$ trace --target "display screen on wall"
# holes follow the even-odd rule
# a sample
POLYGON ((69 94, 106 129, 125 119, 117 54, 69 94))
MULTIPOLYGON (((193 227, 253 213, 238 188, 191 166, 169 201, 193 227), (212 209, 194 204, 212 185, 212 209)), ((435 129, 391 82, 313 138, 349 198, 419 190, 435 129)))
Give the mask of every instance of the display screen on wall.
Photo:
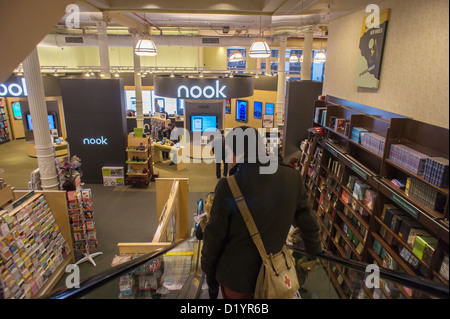
POLYGON ((12 104, 12 108, 13 116, 15 120, 19 120, 22 119, 22 114, 21 109, 20 102, 13 102, 12 104))
POLYGON ((247 122, 247 113, 248 101, 244 100, 236 100, 236 121, 245 122, 247 122))
POLYGON ((273 115, 274 113, 274 103, 267 103, 266 101, 265 106, 265 114, 268 115, 273 115))
POLYGON ((262 113, 262 102, 256 101, 254 103, 254 118, 259 119, 261 119, 262 113))
POLYGON ((231 114, 231 99, 225 99, 225 114, 231 114))
POLYGON ((192 115, 191 118, 191 131, 194 132, 215 132, 218 127, 218 121, 217 116, 192 115))
MULTIPOLYGON (((48 121, 50 130, 55 129, 56 129, 56 125, 55 118, 54 114, 48 114, 48 121)), ((28 112, 28 114, 26 114, 27 124, 28 130, 33 130, 32 119, 31 120, 31 116, 28 112)))

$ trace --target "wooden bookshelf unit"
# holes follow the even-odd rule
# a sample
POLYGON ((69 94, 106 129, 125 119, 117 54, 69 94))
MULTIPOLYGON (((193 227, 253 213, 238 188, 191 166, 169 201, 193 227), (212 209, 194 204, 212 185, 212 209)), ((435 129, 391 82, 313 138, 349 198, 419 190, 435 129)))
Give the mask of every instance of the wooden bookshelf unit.
MULTIPOLYGON (((449 159, 449 130, 424 123, 392 113, 328 96, 326 101, 316 101, 315 106, 317 111, 313 121, 315 126, 321 126, 325 132, 320 136, 311 128, 307 140, 302 141, 301 170, 312 208, 316 212, 321 229, 320 234, 323 246, 331 253, 344 258, 367 263, 375 263, 381 267, 412 275, 426 277, 448 286, 448 273, 442 272, 441 268, 444 258, 448 266, 449 236, 448 214, 449 208, 449 187, 439 187, 425 179, 421 173, 411 171, 411 167, 420 167, 415 159, 408 160, 408 165, 390 159, 391 145, 400 144, 428 157, 449 159), (400 229, 403 225, 409 232, 406 239, 400 229), (425 249, 418 244, 421 240, 425 241, 425 249), (338 129, 337 119, 341 120, 340 125, 343 129, 338 129)), ((376 293, 358 281, 354 281, 340 267, 333 267, 328 273, 341 298, 358 298, 361 291, 368 298, 424 298, 420 292, 394 283, 386 284, 376 293)))

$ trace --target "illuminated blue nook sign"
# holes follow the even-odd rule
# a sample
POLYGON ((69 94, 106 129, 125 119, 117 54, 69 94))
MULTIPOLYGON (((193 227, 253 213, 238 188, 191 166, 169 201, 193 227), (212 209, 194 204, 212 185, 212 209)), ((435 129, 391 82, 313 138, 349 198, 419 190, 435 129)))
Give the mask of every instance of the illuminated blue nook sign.
POLYGON ((0 84, 0 97, 15 97, 26 96, 28 95, 26 82, 24 77, 11 76, 5 83, 0 84))
POLYGON ((252 75, 235 74, 232 78, 222 74, 209 74, 202 77, 190 74, 184 74, 182 75, 176 75, 172 77, 168 75, 155 75, 154 80, 154 86, 155 94, 159 96, 172 98, 183 99, 220 100, 253 96, 254 85, 252 75))

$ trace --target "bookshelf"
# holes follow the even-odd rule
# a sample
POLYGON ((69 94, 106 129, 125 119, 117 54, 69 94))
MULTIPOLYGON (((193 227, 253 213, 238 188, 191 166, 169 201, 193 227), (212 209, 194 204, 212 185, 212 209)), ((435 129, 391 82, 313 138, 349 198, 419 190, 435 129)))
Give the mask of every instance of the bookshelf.
MULTIPOLYGON (((323 135, 314 134, 315 130, 309 129, 307 139, 300 145, 302 174, 312 208, 316 212, 321 229, 320 234, 323 245, 329 252, 338 256, 367 263, 375 263, 379 266, 412 275, 426 277, 448 285, 448 244, 449 234, 448 221, 449 199, 448 183, 441 183, 449 177, 445 173, 445 161, 441 159, 434 167, 440 168, 440 180, 437 173, 414 171, 408 166, 390 156, 392 145, 401 144, 415 151, 410 151, 412 157, 419 152, 427 157, 449 159, 449 130, 445 129, 370 107, 359 105, 343 100, 338 105, 334 97, 327 97, 327 101, 315 101, 314 125, 323 128, 323 135), (403 222, 404 228, 411 223, 417 228, 405 239, 400 231, 403 222), (394 220, 384 219, 387 209, 394 220), (427 195, 436 201, 434 207, 432 201, 427 195), (318 160, 315 154, 321 154, 318 160), (422 242, 422 247, 415 242, 422 242)), ((377 291, 372 291, 358 281, 353 280, 338 270, 328 272, 341 297, 356 298, 360 295, 366 298, 423 298, 420 292, 392 283, 386 284, 377 291)), ((422 158, 422 171, 433 166, 422 158)))
POLYGON ((127 162, 126 184, 136 186, 148 186, 153 175, 153 160, 151 155, 152 143, 150 136, 142 137, 135 137, 133 132, 128 134, 128 143, 126 151, 127 153, 127 162))
POLYGON ((4 98, 0 98, 0 144, 10 141, 11 137, 10 128, 8 117, 6 110, 6 103, 4 98))

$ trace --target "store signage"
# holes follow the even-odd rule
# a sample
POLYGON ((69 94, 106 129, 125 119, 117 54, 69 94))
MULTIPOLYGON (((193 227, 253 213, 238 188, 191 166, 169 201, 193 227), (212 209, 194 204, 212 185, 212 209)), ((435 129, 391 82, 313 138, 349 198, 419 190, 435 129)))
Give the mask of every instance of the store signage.
POLYGON ((338 157, 338 151, 336 150, 328 144, 326 144, 327 146, 328 151, 333 155, 333 156, 338 157))
POLYGON ((13 97, 26 96, 28 95, 26 82, 24 77, 20 77, 22 78, 14 77, 10 77, 6 83, 0 84, 0 96, 3 97, 13 97))
POLYGON ((154 75, 154 89, 155 95, 163 97, 181 99, 206 100, 221 100, 253 96, 254 92, 253 76, 241 74, 237 74, 230 78, 220 75, 200 78, 189 75, 179 75, 172 77, 168 75, 154 75))
POLYGON ((224 93, 226 86, 221 84, 218 79, 215 82, 215 87, 211 86, 207 86, 203 87, 203 88, 197 85, 189 88, 185 85, 179 86, 177 92, 178 92, 177 96, 178 98, 191 99, 189 98, 197 99, 201 98, 208 99, 225 99, 228 97, 224 93))
POLYGON ((99 138, 84 138, 83 140, 83 144, 92 145, 108 145, 108 140, 102 136, 99 138))

